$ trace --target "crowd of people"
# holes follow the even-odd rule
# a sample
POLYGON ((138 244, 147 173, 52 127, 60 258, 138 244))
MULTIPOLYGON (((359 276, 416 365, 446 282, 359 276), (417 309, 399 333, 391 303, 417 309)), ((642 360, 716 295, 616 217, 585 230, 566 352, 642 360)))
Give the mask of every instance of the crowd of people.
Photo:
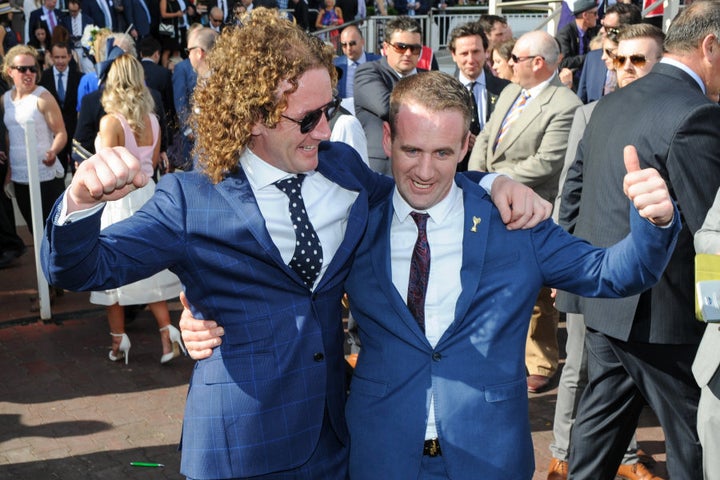
POLYGON ((598 4, 593 0, 577 0, 570 5, 571 19, 554 35, 535 30, 515 38, 505 18, 493 15, 456 26, 447 36, 455 74, 437 72, 417 18, 401 14, 386 20, 379 55, 367 51, 361 28, 354 23, 324 38, 306 33, 358 18, 343 2, 328 0, 308 26, 275 11, 295 6, 221 0, 210 6, 183 0, 125 1, 122 13, 107 2, 68 0, 66 13, 48 0, 29 21, 33 36, 25 45, 13 29, 12 8, 0 6, 0 22, 15 46, 4 41, 3 151, 0 160, 7 196, 0 195, 0 268, 12 266, 26 248, 15 232, 11 196, 31 227, 25 145, 27 118, 34 120, 46 231, 42 267, 53 288, 92 291, 91 302, 107 306, 112 345, 108 358, 128 362, 131 343, 123 326, 126 306, 147 304, 159 325, 163 364, 187 350, 197 363, 188 395, 182 435, 182 473, 189 478, 426 478, 430 479, 531 478, 536 469, 527 415, 529 395, 559 385, 547 479, 656 479, 634 437, 641 408, 648 403, 664 430, 670 478, 720 480, 720 463, 707 453, 720 443, 718 336, 694 318, 693 239, 699 251, 717 251, 720 123, 720 2, 699 0, 684 8, 665 34, 630 3, 598 4), (349 298, 353 375, 347 376, 341 298, 349 298), (179 331, 171 324, 166 304, 180 293, 185 307, 179 331), (557 330, 561 313, 567 319, 567 357, 561 375, 557 330), (82 45, 82 31, 95 25, 89 45, 82 45))

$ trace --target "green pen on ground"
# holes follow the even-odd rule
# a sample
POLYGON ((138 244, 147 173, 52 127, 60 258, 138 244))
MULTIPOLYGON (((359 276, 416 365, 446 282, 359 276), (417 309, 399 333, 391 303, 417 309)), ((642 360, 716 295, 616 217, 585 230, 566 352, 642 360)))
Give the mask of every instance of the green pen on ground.
POLYGON ((164 465, 162 464, 157 463, 141 462, 130 462, 131 467, 132 466, 139 467, 164 467, 164 465))

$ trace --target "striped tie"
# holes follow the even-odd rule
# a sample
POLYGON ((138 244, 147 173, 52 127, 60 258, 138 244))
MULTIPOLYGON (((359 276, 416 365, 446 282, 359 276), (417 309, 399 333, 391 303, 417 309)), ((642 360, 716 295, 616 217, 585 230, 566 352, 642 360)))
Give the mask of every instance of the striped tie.
POLYGON ((504 119, 494 145, 493 151, 495 150, 503 138, 513 122, 517 119, 524 108, 530 95, 527 91, 523 91, 514 104, 504 119))

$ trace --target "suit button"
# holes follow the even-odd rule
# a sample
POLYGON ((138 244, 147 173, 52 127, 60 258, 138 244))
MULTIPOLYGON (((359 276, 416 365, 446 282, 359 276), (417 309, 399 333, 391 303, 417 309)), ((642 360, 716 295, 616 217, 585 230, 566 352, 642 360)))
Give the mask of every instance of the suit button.
POLYGON ((318 352, 313 355, 313 359, 317 362, 320 362, 324 360, 324 354, 320 352, 318 352))
POLYGON ((438 352, 434 352, 432 356, 432 359, 435 361, 440 361, 442 357, 442 354, 438 352))

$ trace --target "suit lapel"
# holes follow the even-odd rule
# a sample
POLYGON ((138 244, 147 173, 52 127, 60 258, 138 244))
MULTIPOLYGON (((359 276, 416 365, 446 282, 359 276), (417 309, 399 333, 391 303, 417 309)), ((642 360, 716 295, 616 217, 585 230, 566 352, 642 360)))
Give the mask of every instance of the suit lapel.
POLYGON ((390 237, 391 226, 394 215, 391 195, 382 208, 372 211, 373 215, 381 218, 371 220, 367 234, 372 246, 370 250, 373 270, 377 279, 383 287, 378 294, 385 296, 399 318, 423 346, 430 348, 430 345, 425 335, 421 330, 417 322, 408 309, 405 298, 406 292, 401 293, 397 291, 392 281, 390 237))
POLYGON ((245 173, 242 168, 238 166, 238 171, 217 184, 215 187, 218 192, 235 212, 242 224, 246 226, 259 245, 266 253, 270 257, 300 283, 299 277, 284 262, 277 247, 271 238, 265 226, 265 221, 255 199, 245 173))
POLYGON ((502 141, 498 146, 494 154, 494 158, 500 157, 516 140, 520 138, 526 129, 533 124, 535 120, 542 112, 548 102, 552 99, 557 88, 557 77, 554 77, 550 83, 527 107, 522 110, 520 114, 504 136, 502 141))
POLYGON ((492 205, 487 195, 469 180, 461 175, 456 175, 456 182, 463 191, 464 220, 462 246, 462 265, 460 274, 461 290, 455 309, 454 320, 444 333, 439 342, 438 346, 447 338, 451 337, 463 322, 471 305, 477 294, 482 275, 490 223, 490 217, 492 210, 492 205))

